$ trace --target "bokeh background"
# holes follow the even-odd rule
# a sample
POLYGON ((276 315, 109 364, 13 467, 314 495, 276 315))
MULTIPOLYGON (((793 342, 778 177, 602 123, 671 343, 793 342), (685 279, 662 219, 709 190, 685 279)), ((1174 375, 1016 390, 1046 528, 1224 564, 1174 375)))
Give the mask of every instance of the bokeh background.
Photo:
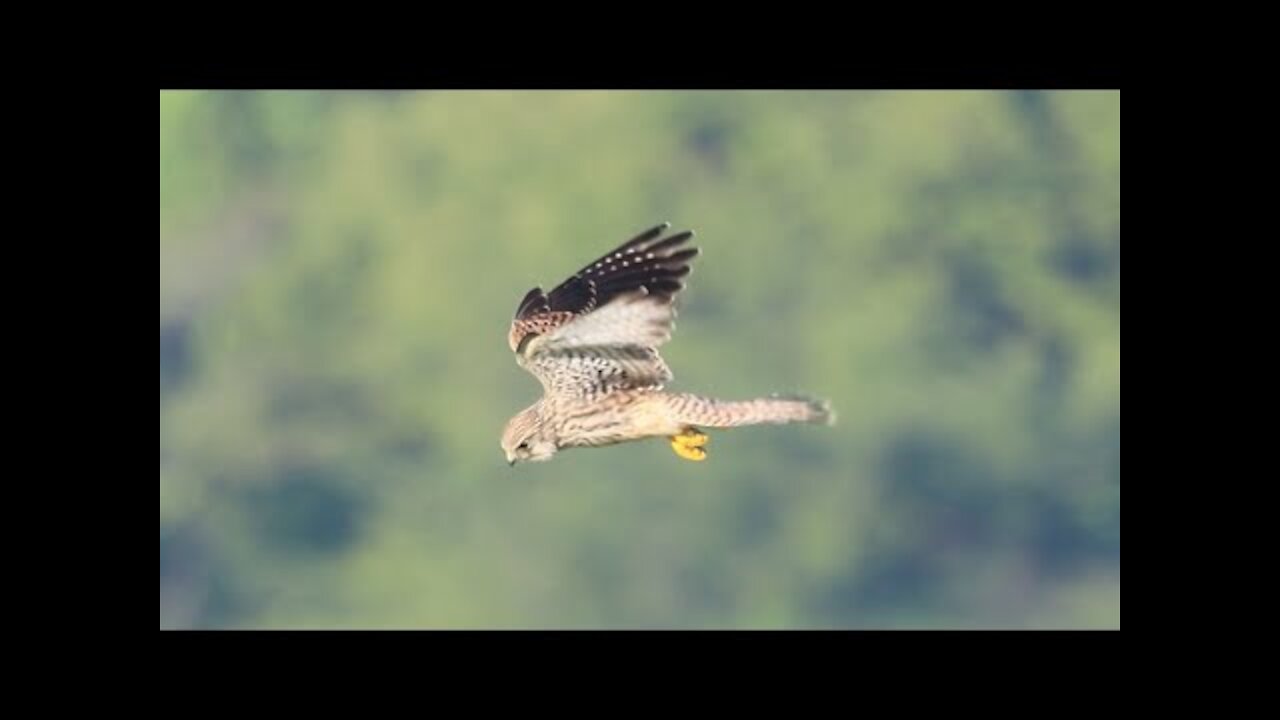
POLYGON ((1119 92, 160 92, 160 624, 162 628, 1118 628, 1120 624, 1120 101, 1119 92), (696 231, 702 253, 684 295, 676 336, 664 350, 678 388, 733 398, 797 390, 830 398, 840 415, 836 427, 761 427, 714 434, 707 463, 682 462, 662 440, 563 453, 550 463, 507 467, 497 441, 504 422, 541 391, 515 364, 504 338, 516 303, 533 284, 548 288, 611 246, 662 220, 696 231))

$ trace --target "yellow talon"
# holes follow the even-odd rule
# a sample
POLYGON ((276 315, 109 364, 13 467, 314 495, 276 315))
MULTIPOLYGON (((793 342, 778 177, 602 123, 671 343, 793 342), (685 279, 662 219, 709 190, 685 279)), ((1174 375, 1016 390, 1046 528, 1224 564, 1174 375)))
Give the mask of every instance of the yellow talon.
POLYGON ((691 428, 684 433, 681 437, 686 445, 690 447, 700 448, 706 445, 709 441, 709 436, 696 430, 691 428))
POLYGON ((673 450, 678 456, 691 461, 702 461, 707 457, 707 453, 703 448, 709 440, 708 436, 690 427, 683 434, 670 437, 673 450))
POLYGON ((705 459, 707 455, 706 451, 701 448, 686 446, 673 441, 672 446, 675 453, 686 460, 695 461, 701 461, 705 459))

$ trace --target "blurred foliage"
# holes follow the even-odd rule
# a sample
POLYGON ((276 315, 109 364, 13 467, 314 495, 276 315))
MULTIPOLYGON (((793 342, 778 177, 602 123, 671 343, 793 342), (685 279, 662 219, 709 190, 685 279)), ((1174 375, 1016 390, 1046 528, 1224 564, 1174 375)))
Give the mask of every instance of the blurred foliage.
POLYGON ((160 627, 545 628, 1120 627, 1120 101, 1118 92, 162 92, 160 98, 160 627), (673 388, 735 398, 798 390, 831 398, 841 417, 836 427, 760 427, 713 434, 708 463, 684 463, 661 441, 563 453, 550 463, 507 467, 497 441, 504 421, 541 391, 514 363, 504 337, 517 300, 535 283, 548 287, 612 245, 663 219, 696 230, 702 250, 666 357, 677 373, 673 388))

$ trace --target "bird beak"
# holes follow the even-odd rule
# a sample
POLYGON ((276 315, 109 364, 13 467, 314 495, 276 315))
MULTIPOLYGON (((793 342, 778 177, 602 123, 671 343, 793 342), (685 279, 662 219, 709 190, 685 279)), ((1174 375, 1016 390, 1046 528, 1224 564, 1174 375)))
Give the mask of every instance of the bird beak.
POLYGON ((514 458, 510 458, 509 457, 508 462, 509 467, 513 467, 516 463, 516 459, 514 458))

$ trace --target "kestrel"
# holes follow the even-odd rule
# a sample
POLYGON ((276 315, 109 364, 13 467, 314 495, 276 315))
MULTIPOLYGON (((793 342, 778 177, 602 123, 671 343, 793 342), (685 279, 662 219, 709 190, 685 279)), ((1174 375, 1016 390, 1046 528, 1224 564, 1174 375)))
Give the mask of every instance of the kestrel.
POLYGON ((835 416, 827 402, 801 396, 774 396, 743 401, 728 401, 663 390, 673 376, 657 349, 671 338, 675 314, 674 302, 698 248, 681 249, 694 234, 690 230, 663 237, 671 225, 665 222, 642 233, 589 264, 547 294, 538 286, 528 292, 518 306, 507 339, 519 365, 538 378, 544 389, 543 397, 508 421, 500 443, 511 466, 518 461, 547 461, 563 448, 604 446, 654 437, 668 438, 677 456, 694 461, 705 460, 708 437, 699 428, 726 428, 766 423, 833 423, 835 416))

